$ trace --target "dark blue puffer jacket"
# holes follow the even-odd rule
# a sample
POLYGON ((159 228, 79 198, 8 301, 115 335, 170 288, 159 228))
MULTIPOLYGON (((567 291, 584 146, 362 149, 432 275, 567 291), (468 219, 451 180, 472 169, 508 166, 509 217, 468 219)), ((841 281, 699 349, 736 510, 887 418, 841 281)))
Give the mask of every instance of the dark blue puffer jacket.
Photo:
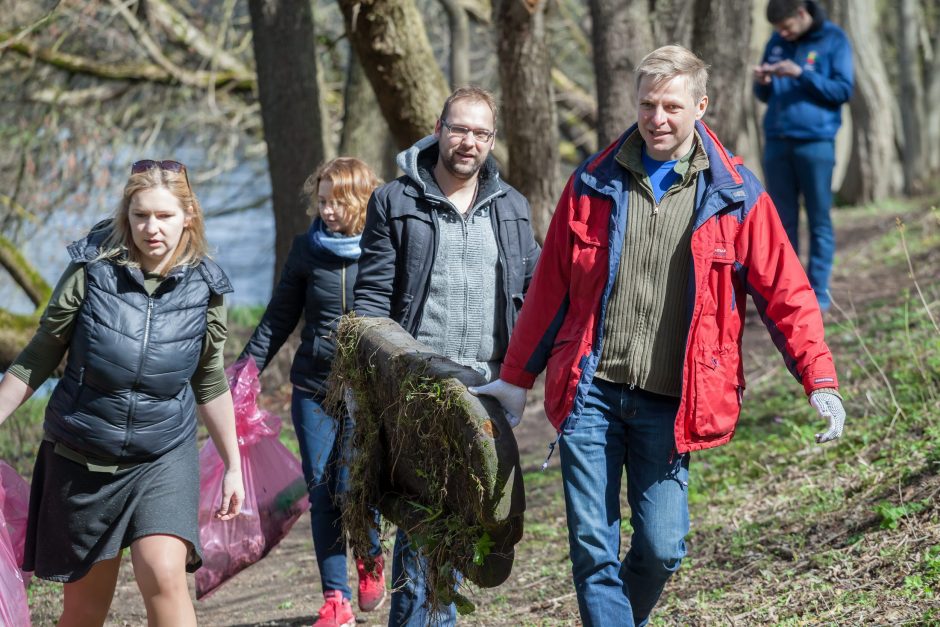
POLYGON ((207 322, 206 317, 210 295, 233 291, 222 269, 206 258, 197 266, 176 267, 150 296, 146 293, 141 269, 96 258, 109 226, 99 224, 87 237, 69 246, 71 261, 85 265, 86 295, 75 320, 65 372, 52 394, 46 410, 44 428, 51 438, 93 458, 123 463, 153 460, 195 436, 196 428, 195 402, 189 382, 199 363, 207 322))

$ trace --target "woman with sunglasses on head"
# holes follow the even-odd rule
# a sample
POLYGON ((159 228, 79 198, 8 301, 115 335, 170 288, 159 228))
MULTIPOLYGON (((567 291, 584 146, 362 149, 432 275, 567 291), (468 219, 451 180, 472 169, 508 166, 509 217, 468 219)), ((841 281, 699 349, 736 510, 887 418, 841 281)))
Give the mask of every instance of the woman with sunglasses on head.
MULTIPOLYGON (((252 357, 260 370, 264 370, 303 317, 301 343, 294 356, 289 379, 293 385, 291 414, 298 440, 311 508, 311 526, 324 600, 314 627, 350 626, 356 622, 349 601, 351 594, 347 579, 346 543, 337 496, 345 490, 348 474, 341 459, 351 433, 351 418, 329 416, 322 407, 335 347, 333 336, 340 316, 351 311, 360 250, 359 243, 369 197, 381 182, 365 163, 355 158, 337 158, 323 164, 305 182, 303 192, 309 200, 307 213, 315 218, 307 232, 296 237, 263 317, 239 357, 252 357)), ((362 559, 357 559, 359 608, 367 612, 378 608, 385 598, 384 565, 377 532, 373 535, 370 555, 376 566, 369 570, 362 559)))
POLYGON ((134 573, 151 625, 196 625, 186 574, 201 566, 198 523, 199 473, 196 433, 196 406, 226 467, 217 517, 225 521, 237 515, 244 498, 232 400, 224 372, 222 350, 227 332, 223 295, 232 290, 222 270, 208 258, 201 208, 190 186, 185 167, 176 161, 136 161, 113 217, 96 225, 86 237, 68 246, 71 261, 56 286, 34 337, 0 381, 0 424, 32 394, 68 353, 65 371, 51 395, 45 412, 44 433, 33 472, 23 569, 39 577, 64 583, 64 606, 59 626, 104 624, 116 584, 123 548, 130 547, 134 573))

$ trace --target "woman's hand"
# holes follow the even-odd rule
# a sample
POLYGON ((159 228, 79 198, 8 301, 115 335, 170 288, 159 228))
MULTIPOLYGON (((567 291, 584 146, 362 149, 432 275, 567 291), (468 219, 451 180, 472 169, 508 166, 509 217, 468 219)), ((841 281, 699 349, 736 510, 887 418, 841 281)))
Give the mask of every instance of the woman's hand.
POLYGON ((216 518, 223 521, 232 519, 238 515, 244 502, 245 495, 241 471, 240 469, 230 469, 225 471, 222 486, 222 497, 219 510, 215 514, 216 518))

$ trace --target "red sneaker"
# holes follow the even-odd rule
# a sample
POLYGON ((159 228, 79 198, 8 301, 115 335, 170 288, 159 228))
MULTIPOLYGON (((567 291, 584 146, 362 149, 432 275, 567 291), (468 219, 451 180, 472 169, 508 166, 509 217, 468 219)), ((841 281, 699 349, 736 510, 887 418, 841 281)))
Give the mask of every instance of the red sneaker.
POLYGON ((386 590, 384 574, 384 557, 380 555, 374 558, 374 567, 372 573, 367 569, 362 559, 356 559, 358 578, 358 604, 361 611, 370 612, 382 606, 386 596, 386 590))
POLYGON ((342 592, 337 590, 323 592, 325 601, 318 613, 318 618, 313 627, 354 627, 356 620, 351 608, 350 602, 344 598, 342 592))

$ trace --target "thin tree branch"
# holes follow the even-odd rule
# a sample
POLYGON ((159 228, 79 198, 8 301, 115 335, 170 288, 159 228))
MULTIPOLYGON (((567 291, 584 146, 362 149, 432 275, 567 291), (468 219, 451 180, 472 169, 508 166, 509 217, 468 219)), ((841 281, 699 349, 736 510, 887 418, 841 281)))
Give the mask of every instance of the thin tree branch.
POLYGON ((222 48, 219 42, 213 43, 206 34, 196 27, 180 12, 164 0, 148 0, 148 15, 161 25, 176 41, 192 49, 207 60, 211 65, 239 74, 250 75, 251 71, 242 61, 222 48))
MULTIPOLYGON (((63 70, 109 80, 139 80, 162 84, 174 84, 179 82, 176 76, 156 65, 144 62, 109 63, 38 46, 32 42, 18 41, 9 45, 8 50, 40 61, 63 70)), ((202 71, 194 71, 189 73, 197 87, 205 88, 211 84, 217 87, 230 86, 237 91, 252 91, 255 87, 255 77, 243 75, 228 71, 217 73, 202 71)), ((0 33, 0 47, 14 36, 7 33, 0 33)))

